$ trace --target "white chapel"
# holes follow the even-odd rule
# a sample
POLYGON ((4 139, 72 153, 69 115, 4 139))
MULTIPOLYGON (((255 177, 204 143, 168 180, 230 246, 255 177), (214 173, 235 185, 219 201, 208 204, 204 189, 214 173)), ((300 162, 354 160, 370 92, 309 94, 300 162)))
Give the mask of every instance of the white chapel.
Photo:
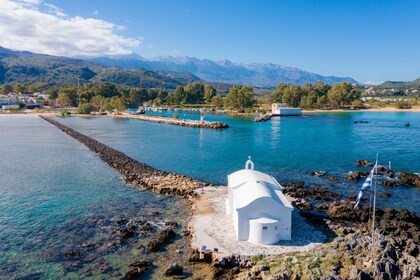
POLYGON ((274 244, 282 240, 291 240, 292 213, 293 207, 283 194, 281 185, 270 175, 254 170, 254 165, 250 156, 243 169, 228 175, 228 198, 226 202, 226 208, 227 214, 232 216, 236 233, 237 239, 265 245, 274 244))

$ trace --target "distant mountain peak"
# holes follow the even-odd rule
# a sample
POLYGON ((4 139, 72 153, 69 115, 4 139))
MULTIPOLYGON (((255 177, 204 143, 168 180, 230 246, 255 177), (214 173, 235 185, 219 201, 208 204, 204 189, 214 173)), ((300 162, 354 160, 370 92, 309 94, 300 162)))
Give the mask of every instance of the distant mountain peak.
POLYGON ((103 58, 89 59, 89 61, 108 66, 119 66, 125 68, 136 68, 141 67, 145 69, 171 71, 188 72, 205 81, 212 82, 219 82, 231 84, 246 84, 254 86, 271 88, 276 86, 280 82, 295 84, 313 83, 320 81, 325 83, 332 84, 343 81, 346 81, 357 84, 358 82, 351 78, 347 77, 324 76, 319 74, 309 72, 298 68, 271 63, 238 63, 225 59, 215 61, 208 59, 201 59, 193 57, 183 56, 161 56, 148 59, 140 58, 133 60, 127 60, 115 58, 103 58))

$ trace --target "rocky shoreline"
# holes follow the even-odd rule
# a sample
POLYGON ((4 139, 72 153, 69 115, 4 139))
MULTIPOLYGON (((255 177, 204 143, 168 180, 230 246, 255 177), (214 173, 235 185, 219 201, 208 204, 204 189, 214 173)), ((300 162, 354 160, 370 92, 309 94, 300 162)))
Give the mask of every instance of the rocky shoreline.
POLYGON ((230 126, 225 123, 221 122, 217 122, 203 121, 203 122, 195 120, 177 119, 166 117, 160 116, 138 115, 116 115, 113 117, 117 118, 130 119, 134 119, 144 121, 154 122, 187 127, 198 128, 220 129, 224 129, 230 126))

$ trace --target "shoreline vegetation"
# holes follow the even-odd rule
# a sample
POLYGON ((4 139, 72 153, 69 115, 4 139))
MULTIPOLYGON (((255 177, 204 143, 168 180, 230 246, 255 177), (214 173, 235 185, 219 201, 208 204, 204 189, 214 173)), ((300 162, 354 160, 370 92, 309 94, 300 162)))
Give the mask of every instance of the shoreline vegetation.
MULTIPOLYGON (((359 109, 355 110, 333 109, 328 110, 326 109, 302 109, 302 113, 340 113, 347 112, 351 113, 364 112, 391 112, 389 113, 398 112, 420 112, 420 106, 414 106, 407 109, 400 109, 393 107, 373 108, 359 109)), ((39 110, 13 111, 0 111, 0 116, 40 116, 61 116, 60 111, 53 111, 43 109, 39 110)), ((120 115, 116 114, 104 115, 90 115, 74 113, 71 113, 71 116, 86 117, 111 117, 120 118, 125 117, 136 119, 134 118, 142 119, 137 115, 124 114, 120 115)), ((236 116, 248 116, 252 117, 258 115, 258 113, 241 113, 229 111, 224 110, 224 111, 217 110, 216 113, 225 114, 236 116)), ((189 108, 178 108, 181 110, 192 110, 189 108)), ((152 116, 146 114, 146 116, 155 117, 159 116, 152 116)), ((166 118, 175 120, 169 117, 166 118)))
MULTIPOLYGON (((367 206, 361 206, 354 210, 354 202, 343 199, 341 195, 316 189, 307 189, 303 182, 284 184, 284 192, 292 198, 298 214, 318 230, 322 231, 327 239, 322 245, 306 252, 290 252, 280 255, 260 255, 252 257, 234 255, 218 258, 214 251, 183 248, 191 253, 187 262, 192 266, 194 277, 207 277, 225 279, 265 279, 271 277, 271 279, 414 279, 420 275, 420 218, 414 213, 404 209, 398 210, 377 208, 376 228, 375 233, 378 246, 375 248, 374 259, 370 261, 370 233, 371 222, 368 214, 372 209, 367 206), (320 199, 325 202, 316 207, 316 212, 306 210, 305 199, 320 199)), ((94 152, 104 161, 121 174, 127 183, 148 190, 153 190, 161 194, 180 196, 188 199, 193 216, 197 208, 197 203, 204 198, 199 188, 206 186, 206 193, 213 185, 176 174, 158 170, 137 161, 124 154, 72 129, 49 117, 39 116, 77 140, 94 152)), ((133 268, 139 261, 128 265, 126 278, 141 276, 145 270, 133 268)), ((194 236, 190 222, 189 233, 183 236, 194 236)), ((180 268, 176 262, 172 266, 180 268)), ((160 244, 171 241, 163 240, 160 244)), ((181 262, 179 258, 173 261, 181 262)), ((151 262, 147 267, 152 266, 151 262)))

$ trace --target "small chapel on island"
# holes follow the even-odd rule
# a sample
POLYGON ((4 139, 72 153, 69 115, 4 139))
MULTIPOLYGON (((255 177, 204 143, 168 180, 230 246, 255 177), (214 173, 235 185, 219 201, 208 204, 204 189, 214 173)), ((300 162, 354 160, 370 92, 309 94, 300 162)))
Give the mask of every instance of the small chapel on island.
POLYGON ((227 214, 232 216, 237 239, 254 243, 267 245, 274 244, 282 240, 291 240, 292 215, 293 207, 282 193, 283 188, 273 177, 267 174, 254 170, 254 165, 250 156, 243 169, 228 175, 228 197, 226 201, 226 210, 227 214))

